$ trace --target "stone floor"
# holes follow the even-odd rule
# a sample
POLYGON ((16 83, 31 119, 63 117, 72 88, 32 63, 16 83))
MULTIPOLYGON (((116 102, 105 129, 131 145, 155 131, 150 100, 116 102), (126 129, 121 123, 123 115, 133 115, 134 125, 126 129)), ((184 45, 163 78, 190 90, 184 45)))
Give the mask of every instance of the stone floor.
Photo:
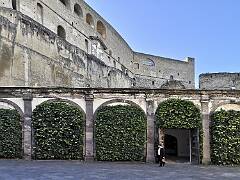
POLYGON ((33 161, 29 162, 25 161, 5 160, 0 160, 0 180, 49 180, 66 180, 70 179, 83 180, 97 180, 102 179, 118 180, 122 179, 127 180, 139 179, 150 180, 158 179, 165 180, 163 179, 172 180, 188 180, 195 179, 215 180, 213 179, 221 180, 240 179, 240 167, 227 167, 205 166, 195 166, 188 164, 168 164, 164 167, 160 167, 156 164, 132 163, 102 163, 98 162, 92 163, 88 163, 73 161, 33 161))

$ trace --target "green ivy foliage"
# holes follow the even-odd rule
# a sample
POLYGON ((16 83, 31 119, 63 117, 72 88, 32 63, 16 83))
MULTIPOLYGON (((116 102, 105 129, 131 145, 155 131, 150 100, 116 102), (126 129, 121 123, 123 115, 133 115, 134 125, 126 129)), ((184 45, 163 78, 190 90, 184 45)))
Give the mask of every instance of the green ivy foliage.
POLYGON ((240 112, 238 111, 232 111, 234 110, 229 111, 221 110, 222 111, 215 112, 212 117, 211 133, 212 137, 211 142, 211 153, 212 163, 216 164, 217 165, 240 165, 240 112))
POLYGON ((14 158, 22 158, 22 131, 21 118, 19 114, 16 110, 4 109, 0 109, 0 158, 9 159, 14 158))
POLYGON ((95 124, 96 152, 96 156, 97 160, 104 161, 144 161, 145 155, 144 151, 145 147, 146 139, 146 118, 144 112, 140 109, 136 107, 132 106, 125 106, 120 105, 116 106, 107 106, 100 109, 97 113, 95 124))
POLYGON ((169 129, 193 129, 198 128, 199 130, 199 134, 200 162, 202 159, 203 153, 202 148, 203 150, 203 134, 201 116, 200 110, 193 103, 189 101, 178 99, 170 99, 161 103, 158 107, 156 113, 156 125, 158 128, 169 129))
POLYGON ((34 149, 35 159, 42 159, 46 160, 48 159, 71 160, 82 160, 83 158, 83 113, 76 107, 71 105, 64 102, 46 102, 36 107, 36 108, 33 112, 33 117, 32 121, 34 132, 34 138, 35 142, 34 149))
POLYGON ((200 111, 192 102, 184 100, 176 99, 170 99, 161 103, 158 107, 156 113, 156 124, 158 128, 169 129, 180 128, 184 129, 188 129, 201 128, 201 118, 200 111))

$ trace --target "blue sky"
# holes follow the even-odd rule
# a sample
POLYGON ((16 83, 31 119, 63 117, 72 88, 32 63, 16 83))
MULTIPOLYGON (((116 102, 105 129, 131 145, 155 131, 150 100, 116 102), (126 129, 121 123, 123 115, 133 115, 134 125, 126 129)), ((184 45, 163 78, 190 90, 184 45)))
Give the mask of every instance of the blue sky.
POLYGON ((117 30, 133 49, 133 50, 171 58, 182 59, 188 56, 196 58, 196 78, 200 73, 215 72, 240 72, 240 0, 84 0, 94 9, 117 30))

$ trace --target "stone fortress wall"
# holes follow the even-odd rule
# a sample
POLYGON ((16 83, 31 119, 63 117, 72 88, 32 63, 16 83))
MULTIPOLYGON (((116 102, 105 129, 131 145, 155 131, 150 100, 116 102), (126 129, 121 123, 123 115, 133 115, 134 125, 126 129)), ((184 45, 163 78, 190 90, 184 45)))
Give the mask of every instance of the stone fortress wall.
POLYGON ((1 65, 0 70, 0 86, 33 86, 35 87, 50 86, 83 87, 130 88, 181 88, 195 89, 194 76, 194 58, 188 58, 183 61, 134 52, 116 30, 88 5, 82 0, 56 0, 52 1, 46 0, 0 0, 0 24, 1 28, 0 35, 0 61, 1 65))
POLYGON ((235 90, 240 90, 240 73, 230 73, 224 72, 226 73, 211 73, 201 74, 199 78, 199 81, 200 89, 207 90, 215 89, 226 90, 230 89, 235 90))

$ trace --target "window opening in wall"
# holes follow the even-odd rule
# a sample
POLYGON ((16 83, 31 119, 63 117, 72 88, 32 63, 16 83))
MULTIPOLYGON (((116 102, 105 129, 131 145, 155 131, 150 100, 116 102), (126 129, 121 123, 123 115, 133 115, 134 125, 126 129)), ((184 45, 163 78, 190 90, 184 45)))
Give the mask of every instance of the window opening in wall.
POLYGON ((148 66, 155 66, 155 62, 152 60, 148 58, 148 59, 142 61, 142 64, 148 66))
POLYGON ((137 79, 133 78, 132 86, 136 86, 136 80, 137 79))
POLYGON ((66 0, 60 0, 60 2, 66 6, 67 6, 67 4, 66 0))
POLYGON ((106 36, 106 29, 104 25, 101 21, 98 21, 97 24, 97 31, 100 35, 101 33, 101 35, 105 40, 106 36))
POLYGON ((57 31, 57 35, 62 38, 65 39, 66 39, 66 34, 65 30, 62 26, 58 26, 57 31))
POLYGON ((109 54, 112 58, 112 52, 113 51, 109 50, 109 54))
POLYGON ((85 39, 85 47, 87 54, 89 51, 89 44, 87 39, 85 39))
POLYGON ((170 80, 173 80, 174 78, 172 74, 170 77, 170 80))
POLYGON ((37 13, 38 21, 42 23, 40 24, 43 24, 43 6, 39 3, 37 3, 37 13))
POLYGON ((191 84, 191 81, 189 81, 189 84, 191 84))
POLYGON ((155 81, 152 81, 152 85, 154 86, 155 85, 155 81))
POLYGON ((93 29, 94 27, 94 23, 92 15, 88 13, 86 16, 86 20, 87 24, 89 24, 93 29))
POLYGON ((79 4, 75 4, 74 6, 74 10, 75 14, 76 14, 80 17, 83 17, 83 14, 82 9, 79 4))
POLYGON ((18 0, 12 0, 12 8, 15 10, 17 10, 17 2, 16 1, 18 0))
POLYGON ((140 69, 140 67, 139 63, 136 63, 135 61, 134 66, 135 69, 140 69))

